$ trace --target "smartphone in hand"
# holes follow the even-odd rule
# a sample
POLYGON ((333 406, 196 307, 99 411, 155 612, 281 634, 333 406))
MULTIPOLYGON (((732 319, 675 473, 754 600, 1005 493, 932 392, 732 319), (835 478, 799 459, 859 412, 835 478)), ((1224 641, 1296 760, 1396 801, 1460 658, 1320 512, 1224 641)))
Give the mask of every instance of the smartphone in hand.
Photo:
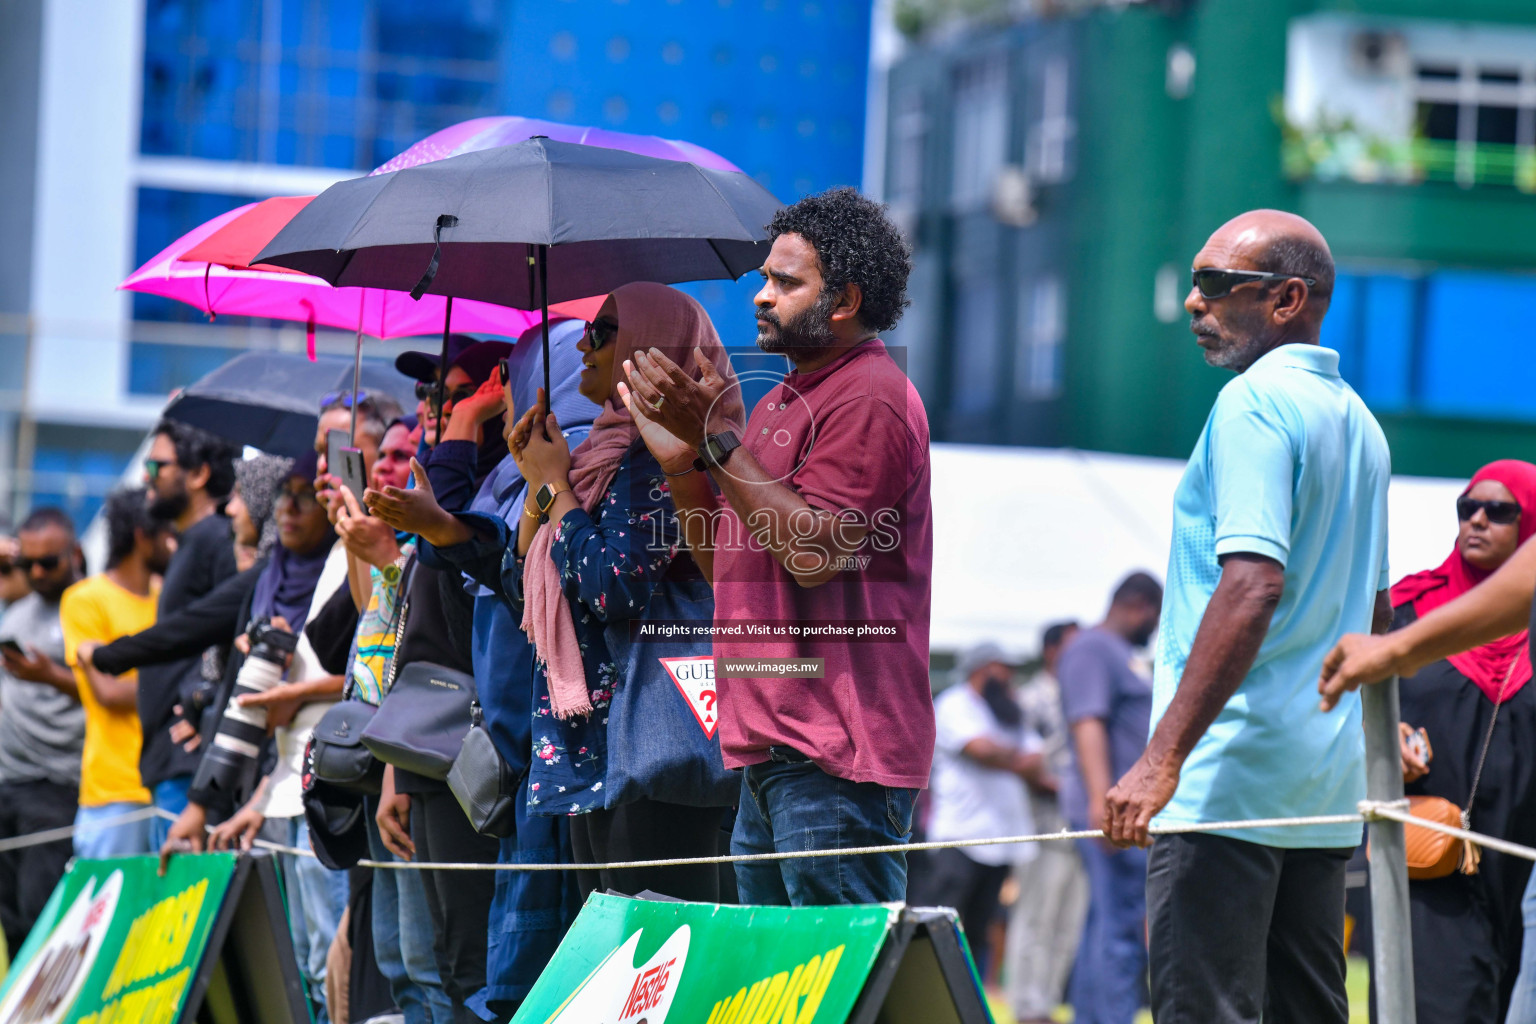
POLYGON ((327 434, 327 469, 330 474, 340 480, 343 486, 350 490, 364 514, 369 513, 362 497, 367 486, 367 476, 361 450, 349 444, 350 438, 347 431, 333 430, 327 434))

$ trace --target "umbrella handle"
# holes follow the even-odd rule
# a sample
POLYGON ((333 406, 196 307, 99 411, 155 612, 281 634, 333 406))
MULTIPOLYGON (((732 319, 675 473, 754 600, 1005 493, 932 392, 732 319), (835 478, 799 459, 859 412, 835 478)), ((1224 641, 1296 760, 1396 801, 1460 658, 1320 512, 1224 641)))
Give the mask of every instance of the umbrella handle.
POLYGON ((458 222, 458 217, 450 214, 443 214, 438 217, 434 229, 434 252, 424 274, 409 294, 413 300, 419 300, 434 280, 439 268, 441 248, 441 232, 446 227, 455 227, 458 222))

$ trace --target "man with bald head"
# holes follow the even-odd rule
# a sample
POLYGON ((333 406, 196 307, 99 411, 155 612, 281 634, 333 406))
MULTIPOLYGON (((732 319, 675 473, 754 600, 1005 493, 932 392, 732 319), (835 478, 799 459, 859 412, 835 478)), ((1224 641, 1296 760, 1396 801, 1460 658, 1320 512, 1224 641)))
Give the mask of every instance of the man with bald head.
MULTIPOLYGON (((1318 343, 1335 275, 1327 243, 1311 224, 1291 214, 1261 209, 1223 224, 1196 257, 1186 310, 1207 363, 1238 374, 1221 390, 1175 494, 1174 529, 1155 665, 1151 738, 1146 751, 1105 798, 1105 833, 1118 846, 1147 845, 1148 827, 1352 813, 1365 794, 1364 750, 1358 698, 1341 718, 1320 713, 1315 682, 1323 656, 1345 632, 1384 631, 1391 618, 1386 555, 1389 452, 1379 425, 1338 372, 1338 354, 1318 343)), ((1151 1001, 1157 1023, 1345 1024, 1348 1018, 1343 941, 1345 864, 1362 837, 1359 823, 1161 835, 1151 847, 1147 881, 1151 1001)))

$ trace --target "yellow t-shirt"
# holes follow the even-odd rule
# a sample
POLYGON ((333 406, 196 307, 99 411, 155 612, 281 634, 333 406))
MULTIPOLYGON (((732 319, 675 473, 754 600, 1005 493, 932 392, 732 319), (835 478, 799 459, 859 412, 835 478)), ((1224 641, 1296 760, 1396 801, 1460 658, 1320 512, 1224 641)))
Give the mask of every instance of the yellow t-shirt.
MULTIPOLYGON (((64 593, 60 608, 67 663, 74 669, 85 714, 85 732, 79 802, 83 806, 99 806, 120 802, 148 803, 152 797, 141 781, 139 766, 143 730, 136 708, 112 709, 101 706, 91 690, 83 667, 77 664, 76 653, 81 642, 105 643, 149 628, 156 622, 158 589, 142 597, 123 588, 104 575, 95 575, 72 586, 64 593)), ((124 677, 136 683, 138 675, 134 671, 124 677)))

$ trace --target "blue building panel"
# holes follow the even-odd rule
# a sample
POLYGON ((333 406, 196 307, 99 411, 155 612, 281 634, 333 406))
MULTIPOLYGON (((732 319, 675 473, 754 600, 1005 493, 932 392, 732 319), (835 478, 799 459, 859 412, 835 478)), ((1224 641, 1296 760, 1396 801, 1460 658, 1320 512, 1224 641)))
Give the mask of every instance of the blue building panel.
MULTIPOLYGON (((142 153, 361 170, 379 165, 428 134, 456 122, 484 115, 517 114, 684 139, 720 152, 788 203, 804 194, 861 181, 871 3, 854 0, 146 0, 142 153)), ((755 275, 741 282, 706 282, 684 286, 704 304, 728 346, 751 346, 756 333, 750 299, 759 286, 755 275)), ((141 198, 137 248, 147 257, 197 222, 160 210, 179 201, 141 198)), ((164 302, 135 299, 135 318, 186 318, 164 302)), ((226 196, 206 204, 189 193, 178 208, 221 212, 226 196)), ((179 374, 157 368, 129 374, 142 385, 179 374)))

